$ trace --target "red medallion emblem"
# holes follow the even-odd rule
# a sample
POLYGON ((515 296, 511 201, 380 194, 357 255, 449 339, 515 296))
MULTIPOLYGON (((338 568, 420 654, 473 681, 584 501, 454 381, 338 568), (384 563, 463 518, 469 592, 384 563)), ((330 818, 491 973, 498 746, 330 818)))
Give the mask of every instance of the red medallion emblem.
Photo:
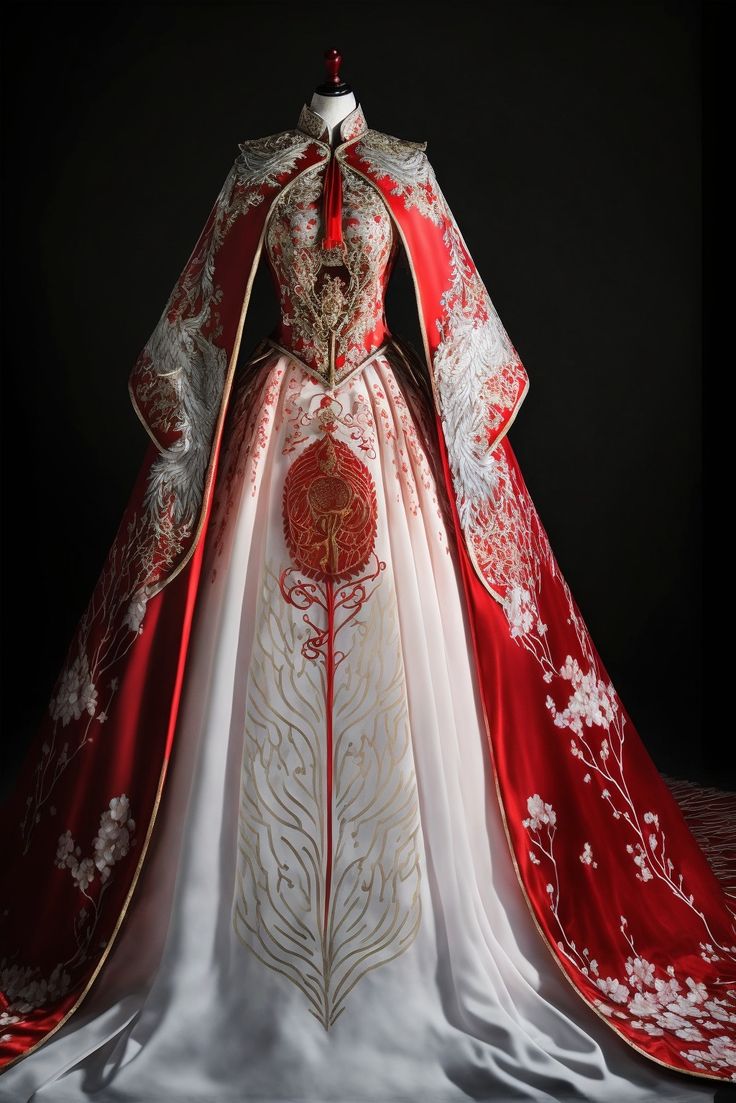
POLYGON ((283 496, 284 530, 287 544, 294 562, 309 577, 319 580, 345 581, 354 577, 365 567, 372 553, 377 533, 377 509, 375 484, 367 467, 348 446, 327 434, 308 447, 290 468, 285 481, 283 496))

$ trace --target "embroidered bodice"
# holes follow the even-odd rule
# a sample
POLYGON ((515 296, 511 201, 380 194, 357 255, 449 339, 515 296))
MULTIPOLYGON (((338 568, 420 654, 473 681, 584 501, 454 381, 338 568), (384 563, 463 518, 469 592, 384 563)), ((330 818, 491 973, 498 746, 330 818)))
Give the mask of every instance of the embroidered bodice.
MULTIPOLYGON (((375 188, 339 160, 330 168, 336 152, 332 149, 328 160, 301 174, 276 200, 265 235, 265 254, 279 300, 280 321, 272 340, 300 360, 310 373, 331 385, 342 381, 383 346, 390 335, 384 312, 385 292, 398 245, 390 215, 375 188), (329 171, 340 173, 342 242, 332 247, 324 242, 323 199, 329 171)), ((316 137, 326 137, 326 125, 320 116, 304 105, 298 127, 316 137)), ((359 105, 340 125, 340 139, 358 136, 366 127, 359 105)))

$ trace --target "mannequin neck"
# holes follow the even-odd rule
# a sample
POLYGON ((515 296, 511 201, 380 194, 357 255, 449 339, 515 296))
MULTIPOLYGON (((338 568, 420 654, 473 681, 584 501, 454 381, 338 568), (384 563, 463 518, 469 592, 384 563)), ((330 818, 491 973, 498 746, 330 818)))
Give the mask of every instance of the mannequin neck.
POLYGON ((329 140, 332 145, 337 129, 342 121, 357 105, 355 95, 351 92, 337 96, 325 96, 315 92, 310 102, 310 107, 324 119, 329 131, 329 140))

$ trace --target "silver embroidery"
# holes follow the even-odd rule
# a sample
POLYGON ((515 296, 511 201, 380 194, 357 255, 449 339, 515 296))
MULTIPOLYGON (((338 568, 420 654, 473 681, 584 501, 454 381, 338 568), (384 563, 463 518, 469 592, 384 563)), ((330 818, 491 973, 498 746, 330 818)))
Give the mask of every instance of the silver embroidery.
POLYGON ((241 152, 234 165, 239 183, 249 186, 260 185, 275 185, 279 174, 294 169, 298 160, 304 156, 310 144, 295 129, 265 137, 246 141, 239 144, 241 152))
POLYGON ((434 171, 425 153, 427 142, 409 142, 370 128, 355 146, 361 158, 369 167, 369 174, 377 178, 388 175, 394 183, 390 193, 402 198, 407 209, 416 207, 421 215, 437 225, 442 225, 442 211, 437 202, 437 186, 434 171))
POLYGON ((205 235, 183 278, 178 282, 142 355, 151 366, 149 386, 139 388, 139 395, 149 403, 149 410, 161 412, 160 428, 177 433, 177 439, 157 457, 150 471, 145 503, 153 519, 170 508, 174 522, 193 525, 200 509, 213 434, 219 410, 228 361, 226 350, 214 342, 217 336, 216 311, 222 292, 213 282, 216 257, 226 236, 236 219, 263 201, 262 186, 277 186, 279 174, 293 170, 310 145, 296 130, 240 143, 241 154, 235 161, 218 196, 209 233, 205 235), (174 418, 164 413, 175 410, 174 418))
MULTIPOLYGON (((309 105, 305 103, 302 108, 297 125, 297 129, 319 140, 329 142, 329 128, 324 118, 309 105)), ((342 141, 348 141, 356 137, 367 129, 367 125, 361 105, 359 103, 349 114, 342 119, 339 125, 339 134, 342 141)))
POLYGON ((441 337, 433 359, 440 408, 454 484, 457 491, 459 516, 464 528, 477 528, 479 514, 488 511, 488 498, 493 498, 497 487, 496 461, 489 445, 496 438, 506 413, 514 406, 525 371, 477 271, 468 262, 459 228, 443 196, 439 192, 437 207, 445 216, 444 242, 450 258, 451 282, 441 298, 442 313, 436 324, 441 337))
POLYGON ((324 119, 306 103, 302 107, 296 128, 317 139, 321 140, 326 133, 327 129, 327 125, 324 119))

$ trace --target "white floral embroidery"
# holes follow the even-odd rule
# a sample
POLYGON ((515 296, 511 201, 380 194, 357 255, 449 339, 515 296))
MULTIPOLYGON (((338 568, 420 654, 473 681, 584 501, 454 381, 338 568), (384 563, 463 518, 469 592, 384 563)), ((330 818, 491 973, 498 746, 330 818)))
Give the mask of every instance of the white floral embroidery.
POLYGON ((69 829, 59 837, 56 855, 56 866, 62 869, 68 868, 75 883, 84 893, 95 878, 95 871, 99 872, 101 881, 106 882, 114 865, 128 853, 131 843, 131 836, 135 828, 135 822, 130 816, 130 804, 126 794, 110 800, 108 809, 102 814, 98 831, 92 843, 93 857, 81 858, 81 849, 75 842, 69 829))
POLYGON ((47 708, 54 726, 42 746, 26 801, 25 813, 19 826, 23 842, 23 854, 28 852, 34 831, 45 808, 50 811, 50 800, 60 779, 93 741, 96 728, 108 720, 119 682, 117 675, 110 677, 113 668, 121 662, 142 631, 142 624, 151 589, 150 582, 165 572, 180 553, 186 529, 171 527, 167 535, 144 514, 125 515, 67 653, 66 662, 58 677, 47 708), (60 737, 65 728, 69 729, 63 742, 60 737))
POLYGON ((552 828, 556 825, 556 814, 550 804, 544 802, 538 793, 528 798, 527 805, 530 817, 522 821, 524 826, 534 831, 538 831, 543 823, 552 828))
POLYGON ((94 717, 98 694, 91 675, 88 658, 84 652, 80 652, 72 664, 63 671, 58 691, 49 704, 49 711, 52 719, 61 721, 62 727, 66 726, 72 718, 79 719, 84 711, 94 717))
MULTIPOLYGON (((633 860, 640 870, 636 875, 637 879, 645 882, 653 879, 652 870, 648 867, 646 854, 639 843, 635 848, 632 844, 627 844, 626 849, 627 852, 634 855, 633 860)), ((654 840, 655 846, 657 841, 655 836, 650 835, 650 840, 654 840)), ((689 901, 692 902, 692 896, 689 901)))
POLYGON ((515 637, 528 634, 535 620, 536 610, 530 592, 521 586, 514 586, 510 588, 504 603, 504 607, 510 628, 511 637, 515 637))
MULTIPOLYGON (((548 881, 546 888, 550 909, 561 936, 556 945, 568 962, 586 978, 595 977, 595 984, 605 999, 593 998, 594 1005, 606 1017, 624 1020, 630 1028, 652 1037, 670 1034, 684 1041, 702 1043, 702 1048, 680 1051, 680 1055, 698 1069, 731 1072, 731 1079, 736 1079, 736 1046, 725 1034, 711 1036, 714 1031, 722 1031, 724 1023, 736 1024, 736 991, 725 990, 723 997, 712 994, 723 981, 717 980, 709 987, 688 974, 678 975, 673 965, 662 968, 638 953, 625 916, 620 917, 620 930, 628 950, 625 962, 626 977, 600 976, 597 959, 591 958, 589 948, 579 949, 566 931, 560 917, 560 886, 557 861, 554 852, 557 818, 553 808, 537 793, 526 801, 530 816, 522 821, 536 850, 545 856, 554 875, 554 884, 548 881)), ((592 859, 591 847, 586 842, 580 858, 584 863, 592 859)), ((701 944, 702 957, 709 961, 713 947, 709 944, 701 944)), ((647 813, 645 817, 649 824, 658 822, 655 813, 647 813)))
POLYGON ((71 870, 72 878, 82 892, 85 892, 94 878, 94 864, 91 858, 86 858, 74 864, 71 870))
POLYGON ((128 798, 124 794, 110 801, 109 809, 101 817, 98 834, 92 842, 95 853, 94 863, 103 881, 107 880, 114 865, 128 853, 131 833, 135 828, 135 822, 129 815, 130 807, 128 798))
MULTIPOLYGON (((736 1045, 733 1040, 726 1035, 720 1035, 708 1040, 707 1049, 682 1051, 682 1055, 692 1062, 695 1068, 705 1071, 716 1072, 732 1069, 736 1063, 736 1045)), ((730 1074, 731 1081, 736 1081, 736 1071, 730 1074)))
POLYGON ((44 978, 36 967, 22 967, 3 959, 0 963, 0 988, 8 1001, 8 1008, 0 1018, 0 1025, 4 1026, 14 1024, 38 1008, 57 1001, 68 992, 71 979, 70 973, 61 965, 57 965, 48 977, 44 978))
POLYGON ((719 1043, 719 1038, 708 1038, 707 1031, 722 1030, 723 1022, 736 1023, 736 1002, 732 991, 724 999, 714 998, 705 984, 695 981, 689 974, 678 980, 674 965, 662 970, 636 953, 633 940, 627 929, 627 921, 622 917, 621 931, 631 947, 632 953, 626 960, 627 985, 613 977, 596 983, 613 1002, 626 1005, 626 1017, 631 1027, 653 1036, 662 1036, 666 1031, 686 1041, 706 1042, 705 1050, 680 1050, 680 1054, 699 1068, 726 1068, 735 1064, 736 1050, 730 1041, 730 1056, 719 1043))
POLYGON ((21 965, 7 958, 0 961, 0 988, 8 1001, 8 1006, 0 1017, 0 1026, 14 1025, 38 1009, 51 1006, 70 991, 74 974, 88 960, 95 933, 103 912, 105 895, 114 878, 111 874, 114 866, 126 856, 134 844, 135 821, 130 817, 130 802, 125 793, 111 799, 108 807, 101 815, 98 831, 92 843, 92 855, 83 857, 80 846, 76 844, 71 831, 67 830, 59 836, 54 865, 68 872, 85 901, 74 917, 73 928, 76 950, 67 960, 56 965, 48 977, 44 977, 38 967, 21 965))
POLYGON ((147 605, 149 587, 144 587, 130 602, 124 621, 125 626, 131 631, 137 634, 142 634, 142 623, 145 613, 147 605))
POLYGON ((609 978, 598 978, 596 982, 599 988, 615 1003, 625 1003, 629 996, 629 990, 617 980, 609 978))
POLYGON ((582 863, 592 866, 592 868, 597 868, 598 864, 593 858, 591 845, 587 842, 584 843, 583 851, 579 856, 582 863))
MULTIPOLYGON (((562 728, 568 728, 576 734, 581 734, 584 727, 600 726, 608 730, 615 719, 618 708, 614 689, 611 683, 605 684, 596 674, 594 668, 584 673, 577 660, 568 655, 559 672, 561 678, 571 683, 573 691, 564 710, 558 710, 551 697, 547 697, 547 704, 553 716, 555 725, 562 728)), ((609 744, 605 738, 601 743, 600 756, 605 760, 609 754, 609 744)))
POLYGON ((717 942, 703 910, 686 885, 684 873, 678 870, 657 811, 638 808, 629 786, 625 760, 627 718, 611 681, 601 676, 599 662, 587 628, 554 557, 549 542, 513 457, 503 441, 496 454, 500 477, 499 506, 475 547, 476 564, 487 581, 501 586, 510 635, 533 656, 541 668, 543 682, 550 687, 545 702, 557 729, 571 733, 570 752, 585 770, 581 778, 593 795, 598 780, 600 797, 608 804, 613 818, 630 836, 623 844, 635 867, 635 877, 644 884, 657 881, 664 885, 701 920, 709 944, 730 955, 736 951, 717 942), (539 606, 543 571, 546 585, 560 587, 568 608, 568 619, 579 644, 579 654, 555 658, 539 606), (554 685, 566 686, 562 704, 554 685))

